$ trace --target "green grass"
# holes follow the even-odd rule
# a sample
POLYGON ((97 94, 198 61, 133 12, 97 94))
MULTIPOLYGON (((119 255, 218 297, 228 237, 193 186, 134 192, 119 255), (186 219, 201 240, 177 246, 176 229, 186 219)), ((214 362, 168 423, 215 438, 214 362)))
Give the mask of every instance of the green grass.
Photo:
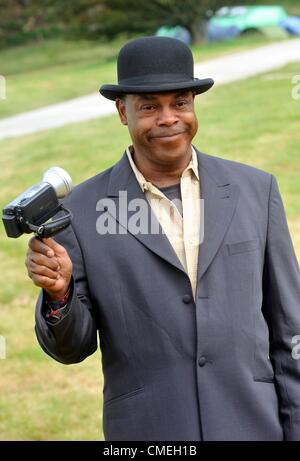
MULTIPOLYGON (((5 336, 7 343, 7 360, 0 360, 0 440, 90 440, 103 438, 101 422, 102 406, 102 381, 100 355, 99 351, 81 364, 66 366, 53 361, 40 348, 34 336, 34 307, 38 290, 27 277, 24 265, 28 236, 13 240, 5 238, 2 227, 0 233, 0 268, 3 275, 0 290, 0 335, 5 336)), ((210 154, 243 162, 268 171, 277 177, 287 213, 288 220, 297 255, 300 260, 300 158, 299 154, 300 134, 299 128, 300 102, 291 99, 291 76, 299 73, 299 64, 294 64, 279 70, 240 82, 214 88, 209 92, 197 97, 196 107, 199 121, 199 131, 194 142, 199 149, 210 154)), ((42 171, 53 165, 60 165, 68 170, 76 184, 96 174, 116 162, 130 141, 125 127, 120 124, 117 115, 84 123, 71 125, 58 129, 0 142, 1 207, 33 183, 40 181, 42 171)))
MULTIPOLYGON (((119 39, 109 43, 101 43, 84 41, 70 42, 59 40, 52 40, 30 45, 18 47, 0 51, 0 74, 6 78, 6 100, 0 100, 0 119, 9 116, 98 91, 101 84, 116 82, 116 57, 119 49, 126 39, 119 39)), ((204 44, 191 47, 197 62, 214 57, 263 45, 270 42, 265 38, 256 35, 220 43, 204 44)))

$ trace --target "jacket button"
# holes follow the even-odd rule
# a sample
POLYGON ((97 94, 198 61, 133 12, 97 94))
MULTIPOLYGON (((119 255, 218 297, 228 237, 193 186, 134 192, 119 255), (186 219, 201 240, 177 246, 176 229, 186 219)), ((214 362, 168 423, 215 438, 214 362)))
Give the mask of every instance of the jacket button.
POLYGON ((190 303, 192 298, 191 297, 190 295, 186 294, 182 297, 182 301, 187 304, 188 304, 190 303))
POLYGON ((200 357, 199 361, 198 362, 199 366, 202 367, 206 364, 206 358, 204 357, 200 357))

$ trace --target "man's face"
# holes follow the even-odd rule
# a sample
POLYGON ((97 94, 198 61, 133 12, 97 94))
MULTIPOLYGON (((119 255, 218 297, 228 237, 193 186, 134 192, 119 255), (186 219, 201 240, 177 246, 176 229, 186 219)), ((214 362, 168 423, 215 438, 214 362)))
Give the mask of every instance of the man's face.
POLYGON ((197 132, 198 124, 194 109, 194 95, 191 90, 183 92, 178 92, 162 93, 142 95, 126 95, 125 100, 118 99, 116 103, 122 123, 128 125, 128 129, 135 149, 140 155, 146 156, 149 161, 162 165, 170 164, 185 156, 191 145, 191 142, 197 132))

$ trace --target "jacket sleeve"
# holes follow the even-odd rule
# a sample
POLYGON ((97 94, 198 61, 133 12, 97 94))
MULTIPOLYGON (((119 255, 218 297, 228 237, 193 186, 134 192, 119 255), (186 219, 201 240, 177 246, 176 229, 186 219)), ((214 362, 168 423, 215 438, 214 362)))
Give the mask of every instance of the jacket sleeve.
POLYGON ((263 310, 270 330, 270 358, 274 368, 275 384, 279 402, 280 415, 284 432, 285 440, 300 440, 300 354, 295 354, 295 340, 300 339, 300 277, 299 268, 290 235, 283 205, 276 180, 272 175, 271 180, 269 200, 269 215, 263 281, 263 310))
POLYGON ((65 364, 70 364, 80 362, 97 350, 97 327, 90 298, 84 262, 80 247, 74 231, 71 224, 68 228, 55 236, 55 240, 63 246, 67 251, 73 264, 73 270, 70 295, 67 312, 59 321, 52 325, 46 321, 45 315, 44 293, 42 289, 37 301, 35 319, 36 319, 35 330, 38 341, 43 350, 54 359, 65 364))

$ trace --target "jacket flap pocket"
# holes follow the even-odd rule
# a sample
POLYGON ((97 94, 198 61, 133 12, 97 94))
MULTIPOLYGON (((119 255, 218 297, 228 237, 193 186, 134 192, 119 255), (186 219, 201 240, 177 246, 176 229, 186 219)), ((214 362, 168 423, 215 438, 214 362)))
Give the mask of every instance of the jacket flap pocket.
POLYGON ((259 248, 259 238, 255 238, 250 240, 233 243, 227 243, 227 247, 229 255, 233 255, 233 254, 246 252, 254 250, 259 248))
POLYGON ((115 402, 119 402, 132 397, 144 391, 144 388, 142 387, 133 391, 123 394, 116 396, 108 400, 105 400, 104 403, 105 406, 115 402))

